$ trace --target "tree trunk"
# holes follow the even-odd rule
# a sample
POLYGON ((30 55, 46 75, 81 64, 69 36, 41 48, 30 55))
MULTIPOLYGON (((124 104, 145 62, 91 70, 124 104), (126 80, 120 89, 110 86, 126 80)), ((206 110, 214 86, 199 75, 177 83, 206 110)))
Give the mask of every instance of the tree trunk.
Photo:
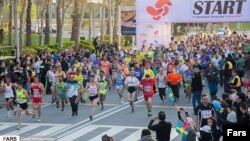
POLYGON ((20 27, 19 38, 19 44, 20 48, 23 47, 24 43, 23 36, 24 32, 23 29, 24 31, 23 27, 24 21, 24 16, 27 6, 27 2, 26 1, 28 0, 23 0, 21 1, 21 5, 20 20, 20 25, 19 29, 20 27))
POLYGON ((104 26, 105 12, 105 0, 103 0, 103 4, 101 4, 101 42, 103 42, 104 38, 104 26))
POLYGON ((42 46, 43 45, 42 40, 43 42, 43 34, 44 20, 45 4, 45 1, 42 8, 42 9, 40 13, 40 15, 41 25, 39 31, 39 46, 42 46))
POLYGON ((80 36, 80 31, 79 31, 81 19, 80 8, 80 4, 79 0, 74 0, 74 11, 72 17, 73 21, 72 22, 72 28, 71 41, 75 41, 75 48, 79 48, 80 36))
POLYGON ((118 20, 121 20, 119 16, 118 18, 119 14, 117 13, 121 11, 118 11, 119 4, 120 5, 121 4, 121 0, 115 0, 115 7, 117 10, 114 11, 116 11, 115 14, 114 20, 115 18, 114 23, 114 25, 113 30, 114 28, 113 33, 113 40, 114 42, 118 42, 119 37, 118 32, 119 26, 118 28, 119 24, 118 26, 118 20))
POLYGON ((4 0, 0 0, 0 23, 2 23, 2 13, 4 4, 4 0))
POLYGON ((12 46, 12 27, 13 29, 12 21, 13 17, 12 19, 13 15, 12 17, 13 13, 12 10, 13 12, 13 1, 11 0, 9 0, 9 17, 8 22, 9 20, 8 27, 8 46, 12 46))
POLYGON ((31 47, 32 43, 31 45, 31 39, 32 41, 31 36, 31 14, 32 0, 28 0, 27 10, 26 25, 26 46, 31 47))
POLYGON ((51 4, 50 0, 46 0, 45 5, 45 25, 46 23, 45 28, 45 38, 44 43, 45 45, 49 45, 50 41, 50 4, 51 4))
POLYGON ((56 15, 57 28, 56 37, 56 43, 58 43, 60 50, 62 47, 62 11, 63 7, 62 7, 64 2, 61 0, 57 0, 56 15))
POLYGON ((90 4, 90 8, 89 21, 89 40, 91 41, 92 40, 92 36, 93 22, 93 4, 90 4))

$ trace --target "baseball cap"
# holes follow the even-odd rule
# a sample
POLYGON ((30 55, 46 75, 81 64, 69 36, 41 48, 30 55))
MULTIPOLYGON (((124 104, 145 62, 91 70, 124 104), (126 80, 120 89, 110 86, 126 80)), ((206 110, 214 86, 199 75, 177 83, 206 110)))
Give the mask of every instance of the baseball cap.
POLYGON ((211 127, 207 125, 206 125, 202 127, 201 126, 200 131, 206 132, 204 133, 211 133, 211 127))

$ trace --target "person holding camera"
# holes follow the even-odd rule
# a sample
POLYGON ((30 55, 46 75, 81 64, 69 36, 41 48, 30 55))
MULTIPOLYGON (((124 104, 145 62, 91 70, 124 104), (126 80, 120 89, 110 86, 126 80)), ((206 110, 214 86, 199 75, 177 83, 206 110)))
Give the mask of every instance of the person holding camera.
POLYGON ((160 111, 158 115, 158 117, 153 118, 150 122, 148 126, 148 130, 149 129, 156 132, 156 137, 157 141, 170 141, 170 139, 172 124, 169 122, 167 122, 165 121, 166 117, 165 112, 161 111, 160 111), (154 122, 156 122, 159 121, 158 124, 153 125, 154 122))
POLYGON ((182 141, 196 141, 196 135, 197 137, 196 131, 196 127, 195 127, 193 119, 191 118, 187 110, 185 109, 187 108, 181 107, 180 107, 176 105, 177 115, 178 113, 178 119, 183 122, 187 121, 188 123, 189 121, 190 125, 188 133, 186 137, 187 138, 182 138, 182 141), (181 116, 181 112, 182 110, 185 114, 185 118, 184 120, 181 116))

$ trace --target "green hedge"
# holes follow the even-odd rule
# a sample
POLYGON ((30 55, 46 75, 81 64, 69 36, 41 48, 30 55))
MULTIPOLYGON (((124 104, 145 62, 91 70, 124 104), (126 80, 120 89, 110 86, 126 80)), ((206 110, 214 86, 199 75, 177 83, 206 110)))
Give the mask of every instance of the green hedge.
POLYGON ((15 56, 16 52, 15 49, 10 49, 4 48, 6 49, 1 49, 0 52, 0 56, 15 56))

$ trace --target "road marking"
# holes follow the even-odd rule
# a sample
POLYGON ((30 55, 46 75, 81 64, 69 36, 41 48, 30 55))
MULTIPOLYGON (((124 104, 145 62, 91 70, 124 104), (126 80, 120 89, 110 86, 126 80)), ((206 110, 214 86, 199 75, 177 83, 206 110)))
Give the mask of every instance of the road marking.
POLYGON ((132 126, 120 126, 106 125, 91 125, 89 126, 97 127, 110 128, 122 128, 120 127, 124 128, 137 129, 144 129, 148 127, 144 127, 132 126))
POLYGON ((175 128, 173 128, 172 127, 171 132, 170 140, 172 140, 178 136, 180 135, 177 133, 175 128))
MULTIPOLYGON (((58 136, 63 137, 63 135, 66 136, 64 132, 67 131, 72 132, 70 133, 74 132, 72 130, 73 130, 76 131, 78 129, 83 128, 83 124, 86 123, 87 123, 86 126, 92 123, 97 121, 96 118, 101 117, 104 115, 110 115, 109 113, 112 113, 110 112, 114 113, 112 111, 116 111, 118 109, 119 111, 118 112, 124 109, 128 107, 129 103, 127 101, 125 104, 109 109, 94 116, 94 121, 90 122, 89 123, 89 118, 77 123, 65 128, 65 129, 62 130, 58 132, 53 132, 55 133, 50 134, 50 136, 55 136, 55 135, 59 134, 61 135, 58 136), (70 129, 72 128, 72 129, 71 131, 70 129), (59 133, 64 133, 62 134, 59 133), (124 105, 128 105, 126 106, 124 105), (125 106, 125 108, 123 107, 125 106)), ((134 103, 138 103, 144 100, 142 96, 141 96, 137 99, 140 100, 134 103)), ((106 117, 108 116, 104 116, 106 117)))
POLYGON ((36 137, 37 136, 41 136, 39 137, 44 136, 45 137, 49 135, 50 133, 58 131, 68 126, 66 125, 57 125, 55 126, 43 131, 33 135, 32 136, 36 137))
POLYGON ((88 141, 97 141, 101 139, 103 135, 106 135, 104 134, 111 136, 113 136, 118 133, 124 130, 124 128, 116 127, 114 128, 112 128, 108 130, 107 131, 100 134, 94 138, 93 138, 90 140, 88 141))
POLYGON ((91 127, 86 127, 79 130, 71 134, 66 136, 63 138, 57 141, 67 141, 76 139, 82 136, 82 134, 87 134, 87 133, 92 131, 98 128, 98 127, 91 126, 93 127, 89 126, 91 127))
POLYGON ((138 130, 131 134, 125 138, 120 141, 130 141, 137 140, 141 138, 141 130, 143 129, 139 130, 138 130))
MULTIPOLYGON (((21 125, 29 125, 34 126, 32 125, 39 126, 68 126, 72 124, 52 124, 38 123, 21 123, 21 125)), ((0 124, 7 125, 17 125, 17 123, 12 123, 4 122, 0 122, 0 124)))
MULTIPOLYGON (((151 106, 154 108, 174 108, 175 109, 177 107, 173 106, 164 106, 156 105, 151 106)), ((145 105, 135 105, 135 107, 145 107, 145 105)), ((193 107, 184 107, 188 109, 193 109, 193 107)))
MULTIPOLYGON (((128 105, 127 103, 126 106, 117 106, 120 108, 116 108, 116 107, 111 109, 110 112, 103 114, 101 115, 103 116, 94 116, 94 120, 78 127, 77 126, 73 126, 74 128, 68 132, 64 133, 59 135, 58 138, 59 139, 67 135, 71 134, 71 133, 76 131, 80 129, 96 122, 109 116, 119 112, 130 107, 129 103, 128 105)), ((135 101, 135 104, 139 103, 145 100, 141 97, 140 97, 136 103, 135 101)), ((87 121, 85 120, 89 121, 89 119, 84 120, 87 121)))
POLYGON ((35 129, 39 127, 40 126, 34 125, 29 125, 31 126, 27 126, 20 129, 22 130, 17 130, 4 134, 7 135, 19 135, 24 133, 35 129))
POLYGON ((0 131, 1 131, 14 126, 14 125, 9 126, 11 125, 1 125, 0 127, 0 131))

